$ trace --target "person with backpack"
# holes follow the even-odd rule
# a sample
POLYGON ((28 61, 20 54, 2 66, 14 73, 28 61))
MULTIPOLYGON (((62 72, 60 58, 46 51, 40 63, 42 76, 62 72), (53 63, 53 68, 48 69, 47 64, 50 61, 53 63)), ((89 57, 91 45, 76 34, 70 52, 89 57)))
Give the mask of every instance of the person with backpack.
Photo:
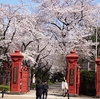
POLYGON ((43 85, 43 99, 47 99, 48 91, 49 87, 46 81, 45 81, 43 85))

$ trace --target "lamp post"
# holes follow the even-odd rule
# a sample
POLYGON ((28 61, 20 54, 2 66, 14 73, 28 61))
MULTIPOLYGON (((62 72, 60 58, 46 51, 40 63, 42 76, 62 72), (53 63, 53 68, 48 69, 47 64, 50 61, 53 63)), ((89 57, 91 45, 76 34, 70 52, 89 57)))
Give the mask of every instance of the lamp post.
MULTIPOLYGON (((95 61, 97 58, 97 39, 98 27, 98 22, 96 22, 96 52, 95 61)), ((96 73, 96 69, 97 67, 95 63, 95 65, 95 71, 96 73)))

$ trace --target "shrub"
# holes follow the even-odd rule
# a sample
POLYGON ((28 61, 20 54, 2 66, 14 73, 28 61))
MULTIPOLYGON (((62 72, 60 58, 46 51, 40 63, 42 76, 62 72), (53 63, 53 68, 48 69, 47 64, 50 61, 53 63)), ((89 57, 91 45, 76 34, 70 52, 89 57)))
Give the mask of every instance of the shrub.
POLYGON ((5 91, 9 91, 10 90, 10 86, 4 85, 0 85, 0 90, 1 92, 4 88, 5 91))
POLYGON ((80 85, 81 83, 80 88, 80 93, 83 94, 91 95, 95 95, 95 71, 92 71, 82 70, 80 76, 80 85))
POLYGON ((52 85, 53 83, 49 81, 48 84, 48 85, 52 85))
POLYGON ((31 85, 31 89, 35 89, 36 85, 36 83, 34 83, 31 85))
MULTIPOLYGON (((34 83, 31 85, 31 89, 35 89, 36 87, 36 83, 34 83)), ((53 83, 49 81, 48 80, 48 85, 52 85, 53 83)))

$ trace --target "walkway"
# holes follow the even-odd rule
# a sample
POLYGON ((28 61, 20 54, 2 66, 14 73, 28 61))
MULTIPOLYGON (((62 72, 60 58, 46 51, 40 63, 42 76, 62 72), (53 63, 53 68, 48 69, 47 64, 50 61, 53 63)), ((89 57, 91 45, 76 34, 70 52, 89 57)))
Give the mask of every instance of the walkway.
MULTIPOLYGON (((49 87, 48 95, 48 99, 68 99, 67 95, 66 97, 62 97, 61 83, 57 83, 49 87)), ((4 94, 4 95, 3 99, 36 99, 35 92, 35 90, 32 90, 30 91, 25 94, 19 94, 21 95, 17 94, 18 95, 12 94, 4 94)), ((100 99, 98 98, 92 97, 82 96, 78 96, 76 97, 69 97, 69 99, 100 99)), ((0 99, 2 99, 2 95, 0 92, 0 99)))

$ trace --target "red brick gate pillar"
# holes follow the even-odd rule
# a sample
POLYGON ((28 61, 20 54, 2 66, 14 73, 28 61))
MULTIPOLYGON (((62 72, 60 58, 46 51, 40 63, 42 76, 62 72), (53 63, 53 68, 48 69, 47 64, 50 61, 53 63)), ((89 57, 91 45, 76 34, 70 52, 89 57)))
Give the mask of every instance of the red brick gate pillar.
POLYGON ((96 71, 96 96, 99 97, 100 97, 100 55, 96 61, 97 66, 96 71))
POLYGON ((66 75, 67 80, 68 84, 69 93, 72 94, 76 95, 77 94, 76 90, 77 86, 76 87, 77 81, 76 79, 77 75, 77 60, 79 56, 74 52, 76 51, 71 51, 69 55, 66 56, 66 57, 68 61, 68 65, 66 75))
POLYGON ((15 92, 20 93, 21 89, 20 91, 20 86, 21 74, 20 76, 21 70, 21 68, 22 64, 21 66, 22 62, 23 56, 18 49, 17 51, 16 49, 15 53, 14 53, 10 55, 12 60, 11 74, 10 77, 11 75, 10 84, 10 92, 12 92, 17 93, 15 92))
POLYGON ((76 80, 77 84, 77 86, 76 84, 77 88, 76 92, 78 96, 79 94, 80 82, 80 67, 77 67, 77 79, 76 77, 77 82, 76 80))

